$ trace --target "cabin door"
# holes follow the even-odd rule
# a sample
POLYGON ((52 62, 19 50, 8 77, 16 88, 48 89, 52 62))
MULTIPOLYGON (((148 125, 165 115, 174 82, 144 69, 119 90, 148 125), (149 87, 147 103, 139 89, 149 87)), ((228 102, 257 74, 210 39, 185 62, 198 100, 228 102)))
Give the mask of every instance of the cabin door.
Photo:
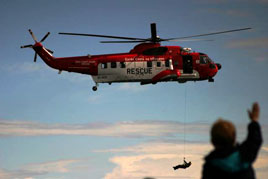
POLYGON ((193 72, 193 63, 192 56, 190 55, 184 55, 182 56, 183 60, 183 73, 190 74, 194 73, 193 72))

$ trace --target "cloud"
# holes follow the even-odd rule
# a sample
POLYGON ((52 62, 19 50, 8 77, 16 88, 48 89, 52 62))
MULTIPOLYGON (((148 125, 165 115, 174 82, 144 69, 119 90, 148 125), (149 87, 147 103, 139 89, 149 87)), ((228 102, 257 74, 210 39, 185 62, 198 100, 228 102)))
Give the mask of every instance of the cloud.
MULTIPOLYGON (((104 179, 126 179, 124 178, 133 179, 141 179, 147 177, 152 177, 156 179, 187 178, 200 178, 203 164, 203 158, 213 147, 207 143, 193 143, 187 142, 185 146, 181 143, 163 142, 159 141, 157 142, 151 142, 130 146, 99 151, 97 152, 111 152, 115 155, 108 160, 116 165, 110 172, 105 175, 104 179), (183 157, 186 157, 186 160, 192 162, 192 166, 185 170, 174 171, 172 167, 183 162, 183 157), (184 154, 184 146, 186 150, 184 154)), ((90 167, 88 162, 88 158, 84 159, 79 159, 57 160, 38 163, 33 163, 22 166, 20 168, 12 170, 0 169, 0 178, 18 178, 20 179, 45 177, 47 178, 53 174, 62 177, 72 175, 75 171, 76 175, 78 171, 87 173, 90 167)), ((268 154, 266 150, 268 147, 266 144, 261 151, 257 160, 254 165, 257 174, 257 178, 262 178, 267 176, 268 172, 267 168, 268 164, 268 154)))
MULTIPOLYGON (((134 146, 122 148, 117 148, 104 150, 94 151, 97 152, 110 152, 114 153, 123 152, 135 153, 152 154, 175 154, 179 152, 177 151, 184 151, 184 147, 187 151, 187 153, 190 152, 188 153, 194 152, 195 149, 191 146, 197 145, 195 143, 191 142, 187 142, 186 146, 183 145, 183 142, 176 143, 172 142, 149 142, 151 143, 146 143, 134 146)), ((198 147, 202 148, 201 152, 206 146, 205 145, 201 145, 198 147)), ((194 153, 197 153, 201 150, 199 150, 194 153)), ((201 144, 200 142, 197 144, 201 144)))
POLYGON ((234 40, 226 44, 227 49, 228 48, 241 49, 248 50, 246 51, 250 53, 249 54, 248 56, 255 60, 257 62, 262 62, 267 61, 268 57, 268 53, 266 48, 268 45, 268 38, 266 37, 262 37, 264 38, 255 38, 240 40, 234 40))
POLYGON ((109 160, 117 166, 109 173, 105 177, 105 179, 110 179, 115 178, 120 179, 127 178, 131 179, 142 178, 149 176, 150 177, 165 179, 166 178, 200 178, 200 174, 201 170, 203 156, 211 149, 211 146, 207 144, 186 144, 186 150, 184 156, 184 147, 183 143, 174 143, 157 142, 153 143, 141 144, 134 146, 125 148, 117 149, 110 149, 111 152, 128 152, 126 155, 115 156, 109 160), (185 170, 178 171, 174 171, 172 167, 183 162, 183 157, 186 157, 186 160, 190 160, 193 164, 189 169, 185 170))
POLYGON ((266 48, 268 45, 268 38, 266 37, 262 38, 254 38, 242 40, 235 40, 227 44, 227 47, 232 48, 266 48))
MULTIPOLYGON (((113 156, 108 160, 116 166, 110 172, 105 175, 105 179, 111 179, 115 178, 120 179, 127 178, 132 179, 148 177, 161 178, 200 178, 204 156, 212 149, 212 146, 208 143, 198 141, 194 142, 187 142, 183 146, 183 141, 165 140, 169 142, 159 141, 145 143, 133 146, 128 146, 121 148, 116 148, 93 151, 97 153, 109 153, 113 156), (182 162, 184 155, 187 161, 192 161, 192 166, 186 170, 174 171, 172 167, 182 162)), ((129 121, 110 123, 103 123, 103 122, 83 124, 47 124, 38 122, 26 121, 18 121, 0 120, 0 136, 29 136, 52 135, 77 135, 100 136, 123 137, 157 137, 154 139, 164 136, 175 136, 175 140, 178 134, 183 134, 184 127, 182 123, 171 121, 129 121)), ((27 178, 48 175, 52 173, 57 173, 61 175, 76 171, 77 163, 81 163, 83 159, 71 159, 67 160, 59 160, 40 163, 35 163, 26 165, 14 170, 10 170, 0 169, 0 178, 27 178)), ((260 153, 258 159, 254 165, 257 172, 257 176, 264 176, 268 174, 267 170, 268 162, 268 146, 265 144, 260 153)), ((199 123, 192 123, 184 125, 189 136, 193 134, 207 136, 210 125, 199 123)), ((263 126, 263 132, 268 127, 263 126)), ((79 167, 89 166, 84 164, 79 167)))
MULTIPOLYGON (((184 133, 184 126, 181 122, 167 121, 127 121, 112 123, 104 123, 100 122, 96 123, 80 124, 47 124, 38 122, 26 121, 18 121, 0 120, 0 136, 4 137, 7 136, 33 136, 56 135, 77 135, 100 136, 123 137, 141 137, 148 136, 146 137, 167 136, 172 136, 184 133)), ((206 135, 209 126, 206 124, 195 123, 185 124, 185 131, 191 131, 191 134, 206 135)))
POLYGON ((263 150, 267 152, 268 152, 268 147, 262 147, 263 150))
POLYGON ((80 162, 82 160, 74 159, 72 160, 59 160, 47 162, 39 163, 34 163, 23 166, 21 168, 14 170, 10 170, 0 169, 0 178, 16 178, 20 179, 22 178, 27 179, 34 178, 40 176, 49 174, 54 173, 66 173, 71 172, 70 168, 72 164, 80 162))
POLYGON ((53 173, 51 172, 60 173, 65 173, 69 172, 68 166, 69 166, 74 163, 79 162, 79 160, 56 160, 58 161, 54 161, 39 163, 30 164, 28 165, 23 167, 22 170, 29 171, 33 171, 39 173, 53 173))
MULTIPOLYGON (((111 123, 103 122, 100 121, 96 122, 82 124, 50 123, 45 123, 29 121, 1 120, 0 118, 0 137, 25 136, 44 136, 67 135, 76 135, 93 136, 118 137, 135 138, 146 137, 178 137, 183 138, 185 133, 186 139, 201 140, 208 140, 208 135, 210 128, 210 124, 202 123, 194 122, 196 123, 188 123, 184 124, 180 122, 172 121, 149 120, 123 121, 111 123)), ((246 130, 246 124, 242 123, 237 125, 237 129, 238 137, 244 137, 246 130)), ((268 125, 262 125, 263 131, 268 129, 268 125)))
MULTIPOLYGON (((118 155, 109 160, 113 163, 117 165, 111 172, 106 174, 105 179, 111 179, 115 178, 120 179, 126 178, 131 179, 150 177, 165 179, 166 178, 201 178, 202 166, 204 161, 203 160, 204 156, 207 155, 210 150, 212 150, 212 145, 205 143, 186 143, 185 156, 184 153, 184 146, 181 142, 181 144, 158 142, 154 143, 140 144, 135 146, 123 148, 116 149, 112 149, 102 152, 106 152, 108 151, 113 152, 118 155), (174 171, 172 166, 179 164, 183 162, 183 157, 185 157, 187 161, 192 161, 192 166, 185 170, 174 171), (120 152, 128 152, 124 155, 120 154, 120 152)), ((257 171, 257 176, 264 176, 268 174, 268 171, 262 169, 267 168, 268 161, 268 157, 262 149, 258 158, 254 165, 257 171)))

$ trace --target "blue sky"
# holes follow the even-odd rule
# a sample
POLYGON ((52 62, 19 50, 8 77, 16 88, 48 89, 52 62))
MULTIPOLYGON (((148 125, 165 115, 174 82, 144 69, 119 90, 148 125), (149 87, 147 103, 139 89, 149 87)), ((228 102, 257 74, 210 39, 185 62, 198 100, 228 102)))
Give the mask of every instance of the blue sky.
POLYGON ((261 104, 261 121, 265 141, 258 160, 255 165, 259 178, 267 175, 268 157, 268 146, 266 140, 268 136, 268 125, 267 121, 268 95, 267 71, 268 65, 267 0, 241 1, 206 0, 202 1, 177 1, 173 0, 159 1, 148 0, 144 1, 117 0, 113 1, 87 1, 83 0, 57 1, 37 1, 1 0, 0 5, 0 82, 0 178, 107 178, 143 178, 147 176, 158 178, 180 177, 185 178, 199 178, 201 173, 202 157, 211 149, 208 133, 210 125, 219 117, 231 120, 237 125, 239 141, 243 140, 246 135, 247 114, 246 110, 255 100, 261 104), (175 83, 163 83, 155 85, 141 86, 137 84, 101 84, 96 93, 90 89, 94 84, 90 76, 64 72, 59 76, 55 70, 50 68, 39 58, 33 63, 34 52, 30 49, 20 49, 21 45, 34 43, 28 32, 30 27, 39 40, 49 31, 51 34, 43 44, 54 52, 55 57, 127 52, 135 46, 131 44, 100 44, 100 38, 95 38, 60 36, 57 32, 70 32, 115 35, 146 38, 150 36, 150 25, 153 22, 157 23, 157 34, 163 38, 170 38, 252 26, 252 30, 207 37, 215 41, 191 42, 177 42, 163 43, 163 45, 175 45, 190 47, 194 50, 208 54, 216 62, 222 64, 222 68, 217 75, 214 83, 201 82, 181 84, 175 83), (193 161, 193 166, 183 173, 174 172, 171 167, 181 161, 186 147, 185 157, 193 161), (184 119, 186 123, 186 146, 183 145, 184 119))

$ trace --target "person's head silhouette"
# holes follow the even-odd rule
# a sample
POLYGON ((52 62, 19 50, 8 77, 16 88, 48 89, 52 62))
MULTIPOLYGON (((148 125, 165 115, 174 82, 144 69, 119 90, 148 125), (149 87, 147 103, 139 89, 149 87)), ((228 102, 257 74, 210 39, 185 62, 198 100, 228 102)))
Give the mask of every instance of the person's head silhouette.
POLYGON ((211 141, 215 148, 230 147, 234 146, 235 142, 236 134, 235 126, 229 121, 221 119, 218 119, 213 125, 211 129, 211 141))

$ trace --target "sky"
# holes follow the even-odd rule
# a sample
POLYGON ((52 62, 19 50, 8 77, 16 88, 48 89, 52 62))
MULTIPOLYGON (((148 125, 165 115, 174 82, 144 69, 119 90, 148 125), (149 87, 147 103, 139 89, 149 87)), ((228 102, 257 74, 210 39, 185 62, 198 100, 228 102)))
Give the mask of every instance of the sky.
POLYGON ((260 123, 262 127, 264 142, 254 166, 258 179, 268 175, 268 110, 268 85, 267 81, 268 55, 268 18, 267 14, 268 0, 239 0, 235 1, 223 0, 186 1, 168 0, 149 0, 145 1, 137 0, 92 1, 80 0, 37 1, 1 0, 0 5, 0 134, 0 178, 37 179, 69 179, 73 178, 112 179, 141 179, 149 176, 158 179, 183 178, 188 179, 201 177, 203 158, 212 149, 209 136, 210 125, 220 117, 230 120, 235 124, 238 132, 238 141, 242 142, 247 134, 247 125, 249 121, 246 110, 257 100, 261 108, 260 123), (130 51, 136 44, 100 44, 101 38, 61 36, 57 32, 66 32, 100 34, 146 38, 150 38, 150 23, 157 23, 157 34, 162 38, 171 38, 240 28, 251 27, 251 30, 206 37, 212 41, 184 42, 166 42, 161 45, 190 47, 195 51, 206 53, 214 62, 221 63, 222 68, 215 77, 215 82, 210 84, 206 81, 181 84, 174 82, 143 86, 137 83, 109 84, 100 84, 97 93, 90 89, 95 85, 90 76, 64 72, 59 75, 57 71, 49 67, 39 58, 33 64, 34 52, 30 49, 20 49, 21 45, 30 44, 34 42, 27 29, 31 29, 39 40, 48 32, 52 32, 42 45, 54 51, 54 56, 58 57, 118 53, 130 51), (173 171, 173 166, 182 162, 184 156, 193 163, 191 167, 182 171, 173 171))

